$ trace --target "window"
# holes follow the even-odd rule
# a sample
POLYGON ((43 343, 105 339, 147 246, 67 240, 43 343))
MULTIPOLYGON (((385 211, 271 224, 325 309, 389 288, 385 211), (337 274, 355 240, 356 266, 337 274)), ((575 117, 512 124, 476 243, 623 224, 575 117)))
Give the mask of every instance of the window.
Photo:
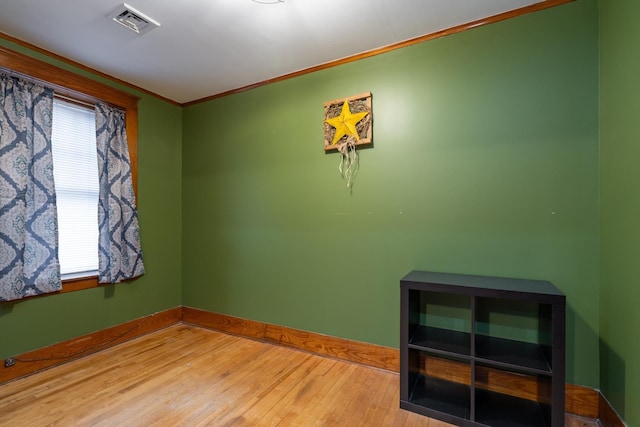
MULTIPOLYGON (((123 109, 126 113, 127 136, 131 162, 134 191, 137 191, 137 159, 138 97, 98 82, 3 47, 0 47, 0 67, 10 72, 21 74, 29 78, 42 82, 46 86, 53 87, 56 94, 66 98, 84 103, 93 104, 101 101, 123 109)), ((64 261, 60 253, 63 272, 63 288, 62 292, 66 292, 90 288, 98 286, 97 276, 87 277, 88 272, 73 275, 64 271, 94 269, 84 262, 79 254, 84 252, 76 247, 76 242, 72 240, 67 246, 71 247, 72 254, 67 257, 68 261, 64 261)), ((72 103, 56 102, 54 123, 56 127, 61 123, 55 123, 63 113, 57 113, 58 109, 69 112, 75 106, 75 113, 81 113, 82 108, 72 103)), ((56 170, 64 168, 58 166, 57 156, 54 151, 55 173, 62 172, 56 170)), ((56 191, 65 192, 64 186, 56 184, 56 191)), ((92 143, 95 150, 95 130, 92 136, 92 143)), ((95 249, 96 257, 95 264, 97 269, 97 242, 95 249)), ((59 147, 54 147, 55 152, 60 152, 59 147)), ((95 124, 95 118, 90 120, 95 124)), ((97 181, 97 170, 95 174, 97 181)))
POLYGON ((98 232, 97 211, 99 189, 96 145, 95 114, 93 109, 54 98, 52 129, 52 145, 58 216, 59 246, 59 258, 62 278, 96 276, 98 268, 98 232))

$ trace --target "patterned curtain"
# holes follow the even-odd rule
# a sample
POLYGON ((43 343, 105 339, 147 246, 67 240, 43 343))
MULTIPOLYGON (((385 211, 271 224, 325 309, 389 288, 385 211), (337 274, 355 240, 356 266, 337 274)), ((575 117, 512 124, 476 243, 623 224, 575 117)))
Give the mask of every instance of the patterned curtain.
POLYGON ((51 145, 51 133, 53 98, 53 90, 38 84, 0 73, 0 301, 14 300, 28 296, 57 291, 62 289, 58 256, 57 216, 51 145))
POLYGON ((99 228, 99 283, 116 283, 145 274, 139 234, 139 226, 132 180, 131 167, 125 127, 125 112, 101 103, 96 105, 96 125, 98 156, 99 190, 98 222, 99 228))

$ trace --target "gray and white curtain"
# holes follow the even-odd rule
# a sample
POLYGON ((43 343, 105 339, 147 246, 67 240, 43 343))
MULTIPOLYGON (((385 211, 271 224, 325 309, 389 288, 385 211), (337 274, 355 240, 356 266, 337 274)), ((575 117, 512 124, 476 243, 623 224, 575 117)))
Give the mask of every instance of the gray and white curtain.
POLYGON ((58 255, 57 216, 51 145, 51 135, 53 91, 38 84, 0 73, 0 301, 13 300, 28 296, 57 291, 62 288, 58 255))
POLYGON ((97 137, 99 184, 100 188, 98 214, 99 236, 99 283, 115 283, 144 274, 144 268, 139 233, 139 227, 133 187, 131 166, 125 127, 125 112, 101 103, 96 105, 96 129, 97 137))

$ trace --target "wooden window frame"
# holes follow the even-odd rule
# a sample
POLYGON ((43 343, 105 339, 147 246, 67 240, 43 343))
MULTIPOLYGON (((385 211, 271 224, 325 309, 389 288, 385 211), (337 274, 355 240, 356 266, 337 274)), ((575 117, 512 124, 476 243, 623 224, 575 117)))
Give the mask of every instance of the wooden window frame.
MULTIPOLYGON (((0 69, 4 69, 10 73, 22 75, 31 80, 37 81, 45 86, 53 88, 56 94, 85 103, 103 102, 124 110, 132 172, 134 191, 137 196, 138 158, 137 154, 138 136, 138 102, 140 98, 136 96, 91 79, 17 52, 0 46, 0 69)), ((97 275, 75 279, 63 280, 63 289, 56 293, 64 293, 78 290, 99 287, 97 275)))

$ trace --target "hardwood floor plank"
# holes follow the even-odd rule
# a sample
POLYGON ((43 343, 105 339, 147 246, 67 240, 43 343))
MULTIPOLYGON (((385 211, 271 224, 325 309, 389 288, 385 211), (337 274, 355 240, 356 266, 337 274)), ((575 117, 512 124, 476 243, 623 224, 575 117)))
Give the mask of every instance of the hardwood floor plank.
POLYGON ((297 416, 291 424, 294 425, 308 415, 309 418, 317 421, 319 425, 333 426, 337 417, 343 412, 349 400, 349 389, 356 379, 361 375, 357 365, 345 364, 335 366, 328 372, 326 376, 320 379, 321 384, 317 388, 317 392, 314 391, 314 404, 308 406, 300 405, 296 412, 297 416))
MULTIPOLYGON (((360 397, 357 393, 348 393, 351 395, 344 397, 336 393, 327 395, 332 397, 324 400, 323 405, 317 405, 318 412, 324 413, 323 418, 326 426, 332 426, 337 425, 340 420, 346 422, 346 418, 350 412, 353 405, 360 397), (331 411, 326 410, 331 407, 331 411)), ((352 390, 370 389, 374 386, 373 381, 373 370, 369 370, 357 376, 352 390)), ((344 384, 339 384, 339 388, 345 388, 344 384)))
POLYGON ((121 426, 235 426, 283 427, 330 426, 427 426, 431 427, 445 425, 398 408, 399 382, 398 374, 353 363, 315 355, 302 351, 221 333, 190 325, 177 324, 34 375, 0 385, 0 426, 102 426, 106 427, 121 426))
MULTIPOLYGON (((375 406, 377 401, 384 392, 384 384, 379 376, 375 375, 378 372, 372 372, 372 380, 374 384, 367 389, 359 387, 350 402, 344 414, 340 417, 340 421, 345 423, 348 425, 371 425, 371 420, 367 418, 368 411, 375 406)), ((375 424, 379 424, 382 420, 380 417, 375 424)))
POLYGON ((384 414, 392 408, 398 406, 399 397, 396 384, 399 378, 386 377, 385 375, 374 388, 375 392, 371 397, 372 401, 363 416, 363 421, 372 423, 374 422, 378 423, 384 419, 384 414))

